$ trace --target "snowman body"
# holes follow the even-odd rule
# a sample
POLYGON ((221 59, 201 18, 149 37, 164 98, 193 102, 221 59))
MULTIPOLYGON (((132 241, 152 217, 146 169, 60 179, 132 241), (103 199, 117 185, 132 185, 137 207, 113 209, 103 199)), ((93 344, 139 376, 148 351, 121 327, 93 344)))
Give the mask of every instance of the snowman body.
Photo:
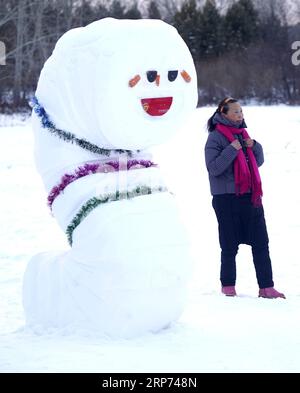
POLYGON ((44 327, 83 328, 114 337, 132 337, 164 328, 179 317, 184 308, 191 265, 187 237, 172 194, 167 189, 159 167, 152 162, 149 148, 165 142, 177 131, 196 104, 197 94, 195 69, 188 49, 174 28, 159 20, 120 21, 108 18, 68 32, 59 40, 52 55, 47 61, 41 73, 36 93, 37 101, 32 117, 35 140, 35 155, 37 168, 49 193, 52 212, 62 229, 67 233, 71 247, 63 252, 38 254, 29 262, 24 278, 23 297, 27 323, 44 327))

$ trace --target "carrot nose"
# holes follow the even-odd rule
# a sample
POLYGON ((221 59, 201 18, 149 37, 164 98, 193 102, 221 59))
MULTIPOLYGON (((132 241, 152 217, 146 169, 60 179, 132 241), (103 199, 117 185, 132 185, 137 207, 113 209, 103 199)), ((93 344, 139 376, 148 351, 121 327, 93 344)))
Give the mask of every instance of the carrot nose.
POLYGON ((159 86, 160 82, 160 75, 157 75, 155 81, 156 85, 159 86))

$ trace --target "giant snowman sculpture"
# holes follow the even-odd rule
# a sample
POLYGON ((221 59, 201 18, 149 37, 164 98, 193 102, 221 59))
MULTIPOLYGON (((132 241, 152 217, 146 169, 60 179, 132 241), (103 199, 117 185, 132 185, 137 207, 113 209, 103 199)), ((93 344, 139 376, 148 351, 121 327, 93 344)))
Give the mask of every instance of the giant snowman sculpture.
POLYGON ((159 20, 120 20, 106 18, 84 27, 70 30, 59 39, 52 54, 43 67, 34 100, 32 118, 35 137, 35 155, 37 167, 49 194, 48 202, 54 216, 67 235, 71 247, 68 251, 37 254, 29 263, 24 277, 23 300, 27 324, 48 328, 87 329, 113 337, 132 337, 149 332, 157 332, 177 319, 183 311, 191 262, 185 230, 179 218, 173 195, 167 189, 158 166, 152 162, 148 148, 165 142, 175 134, 197 103, 197 85, 195 69, 190 52, 175 28, 159 20))

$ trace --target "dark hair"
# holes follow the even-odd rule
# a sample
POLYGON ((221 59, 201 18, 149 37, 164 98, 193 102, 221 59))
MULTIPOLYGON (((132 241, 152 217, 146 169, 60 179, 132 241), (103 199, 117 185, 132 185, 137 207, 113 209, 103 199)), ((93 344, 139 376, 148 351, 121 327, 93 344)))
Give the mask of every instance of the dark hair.
POLYGON ((213 123, 213 118, 216 113, 222 113, 227 114, 229 109, 229 104, 232 103, 238 102, 238 100, 231 97, 226 97, 221 101, 220 101, 216 110, 212 116, 209 119, 207 123, 207 130, 210 132, 214 130, 215 129, 215 125, 213 123))

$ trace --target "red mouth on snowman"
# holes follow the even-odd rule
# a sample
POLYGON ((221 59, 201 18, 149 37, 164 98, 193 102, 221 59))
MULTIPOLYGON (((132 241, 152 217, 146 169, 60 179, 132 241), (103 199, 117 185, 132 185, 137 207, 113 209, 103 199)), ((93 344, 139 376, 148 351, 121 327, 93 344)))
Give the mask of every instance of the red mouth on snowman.
POLYGON ((174 97, 160 97, 156 98, 147 98, 141 99, 141 103, 143 108, 145 112, 152 116, 161 116, 168 112, 172 104, 173 98, 174 97))

